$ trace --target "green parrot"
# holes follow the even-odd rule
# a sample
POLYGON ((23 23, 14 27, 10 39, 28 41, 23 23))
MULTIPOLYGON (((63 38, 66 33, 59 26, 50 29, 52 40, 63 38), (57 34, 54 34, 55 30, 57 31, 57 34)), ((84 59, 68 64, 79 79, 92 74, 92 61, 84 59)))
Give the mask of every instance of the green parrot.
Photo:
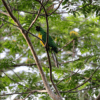
MULTIPOLYGON (((47 33, 40 26, 36 26, 36 30, 41 33, 37 36, 44 41, 43 42, 41 40, 40 43, 44 46, 44 43, 46 43, 46 37, 47 37, 47 33), (44 43, 43 42, 44 42, 44 43)), ((56 61, 57 62, 57 59, 55 53, 58 53, 58 50, 56 45, 52 38, 51 38, 51 36, 49 36, 49 41, 48 41, 49 50, 51 50, 54 51, 54 54, 53 54, 55 57, 54 58, 56 61)), ((58 63, 56 63, 56 67, 58 67, 58 63)))

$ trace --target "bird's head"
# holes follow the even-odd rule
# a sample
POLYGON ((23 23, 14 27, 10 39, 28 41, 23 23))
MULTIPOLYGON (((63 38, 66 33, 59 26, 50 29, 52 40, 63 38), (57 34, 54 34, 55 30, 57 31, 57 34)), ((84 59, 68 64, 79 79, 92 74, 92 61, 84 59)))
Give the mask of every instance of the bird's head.
POLYGON ((38 31, 40 31, 40 26, 36 26, 35 30, 36 29, 38 31))

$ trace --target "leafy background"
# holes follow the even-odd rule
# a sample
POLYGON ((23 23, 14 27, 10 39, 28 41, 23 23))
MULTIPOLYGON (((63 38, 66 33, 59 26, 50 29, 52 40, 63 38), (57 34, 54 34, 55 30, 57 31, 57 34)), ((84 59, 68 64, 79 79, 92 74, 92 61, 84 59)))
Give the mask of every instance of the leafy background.
MULTIPOLYGON (((100 79, 100 70, 99 66, 100 62, 100 34, 99 36, 100 30, 100 5, 99 1, 93 0, 63 0, 62 5, 55 13, 48 17, 49 25, 49 31, 50 35, 55 41, 59 50, 57 56, 59 63, 59 68, 55 68, 54 62, 50 53, 52 63, 53 75, 53 79, 64 100, 92 100, 99 95, 100 79), (75 41, 75 45, 74 43, 68 43, 74 39, 70 37, 70 31, 76 31, 79 35, 75 41), (73 57, 73 46, 75 46, 74 50, 75 54, 73 57)), ((10 95, 5 94, 12 94, 19 94, 15 98, 15 100, 22 99, 26 97, 31 90, 39 90, 44 89, 44 86, 34 59, 25 40, 11 18, 2 13, 1 12, 7 12, 1 0, 0 2, 0 57, 1 55, 0 62, 0 100, 6 100, 10 95), (2 57, 2 52, 6 53, 4 57, 2 57), (22 70, 26 68, 28 70, 22 70), (17 72, 16 69, 20 69, 17 72)), ((35 0, 6 0, 9 7, 14 15, 19 21, 25 30, 27 30, 30 24, 35 18, 40 7, 40 4, 35 0)), ((45 48, 41 45, 39 40, 29 34, 29 36, 41 63, 44 72, 53 91, 52 85, 50 81, 50 77, 49 72, 47 57, 45 50, 45 48)), ((35 25, 41 25, 46 32, 46 21, 44 13, 42 9, 39 17, 31 29, 30 32, 37 36, 38 34, 35 29, 35 25)), ((47 93, 39 93, 35 92, 37 93, 33 93, 27 97, 27 100, 35 100, 37 96, 39 100, 52 100, 47 93)), ((55 0, 50 0, 48 1, 44 0, 44 4, 47 2, 45 6, 47 10, 48 14, 52 12, 59 3, 55 0), (53 8, 53 3, 55 5, 53 8)))

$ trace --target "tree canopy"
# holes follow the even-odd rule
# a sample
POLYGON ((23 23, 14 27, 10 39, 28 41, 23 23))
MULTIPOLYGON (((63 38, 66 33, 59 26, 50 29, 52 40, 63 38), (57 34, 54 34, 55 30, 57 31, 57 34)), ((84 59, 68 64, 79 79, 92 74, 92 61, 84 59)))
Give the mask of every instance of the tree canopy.
POLYGON ((95 97, 98 100, 99 96, 100 78, 100 48, 100 7, 100 2, 96 0, 0 0, 0 99, 3 100, 13 96, 13 95, 17 94, 13 100, 34 100, 38 98, 37 100, 94 100, 95 97), (52 56, 52 52, 45 48, 48 46, 48 35, 50 35, 57 45, 58 49, 57 57, 59 66, 59 68, 55 67, 55 63, 52 56), (37 25, 42 27, 46 31, 47 35, 47 40, 44 48, 40 43, 40 38, 38 37, 38 33, 35 28, 37 25))

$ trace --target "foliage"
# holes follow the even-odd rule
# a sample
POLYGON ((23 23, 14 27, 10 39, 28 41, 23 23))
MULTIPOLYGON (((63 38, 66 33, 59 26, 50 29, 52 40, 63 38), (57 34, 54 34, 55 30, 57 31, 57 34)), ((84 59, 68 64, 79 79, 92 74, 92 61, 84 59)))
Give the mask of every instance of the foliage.
MULTIPOLYGON (((99 1, 95 0, 94 1, 90 0, 63 0, 62 5, 61 11, 58 10, 48 17, 49 27, 49 35, 54 39, 59 51, 57 55, 58 60, 59 64, 59 68, 56 68, 52 57, 51 52, 50 53, 52 68, 53 74, 52 72, 53 79, 64 100, 83 100, 87 99, 94 98, 93 95, 98 95, 99 91, 98 87, 100 87, 99 83, 100 81, 100 71, 99 67, 100 61, 100 24, 100 5, 99 1), (79 33, 77 37, 73 38, 70 35, 71 32, 79 33), (65 11, 66 16, 62 15, 65 11), (82 85, 80 84, 85 83, 82 85)), ((5 8, 1 0, 0 3, 0 57, 0 99, 8 98, 7 93, 9 93, 7 89, 9 89, 11 93, 23 93, 16 96, 17 99, 22 99, 26 97, 30 91, 35 90, 44 90, 45 88, 37 67, 35 64, 36 63, 23 36, 14 22, 10 17, 2 13, 3 12, 7 13, 5 8), (6 53, 4 57, 2 57, 2 53, 6 53), (27 68, 27 70, 21 70, 21 66, 22 69, 27 68), (16 66, 19 70, 16 72, 16 66), (6 97, 1 96, 5 94, 6 97)), ((11 10, 13 14, 19 21, 25 30, 29 30, 28 29, 31 23, 35 18, 41 5, 35 0, 5 0, 11 10)), ((40 43, 40 40, 30 34, 29 33, 29 38, 30 38, 34 48, 41 63, 43 70, 52 90, 54 91, 53 87, 50 80, 49 67, 48 69, 49 64, 47 60, 47 57, 45 49, 40 43)), ((46 32, 47 28, 45 14, 42 8, 40 15, 35 23, 29 32, 37 36, 39 35, 35 29, 35 25, 40 25, 46 32)), ((37 97, 41 100, 51 100, 50 96, 46 93, 40 93, 36 92, 28 96, 28 100, 33 100, 31 99, 37 97)), ((57 1, 53 2, 53 0, 44 0, 44 5, 47 10, 49 6, 48 14, 52 13, 55 9, 52 5, 58 3, 57 1)))

